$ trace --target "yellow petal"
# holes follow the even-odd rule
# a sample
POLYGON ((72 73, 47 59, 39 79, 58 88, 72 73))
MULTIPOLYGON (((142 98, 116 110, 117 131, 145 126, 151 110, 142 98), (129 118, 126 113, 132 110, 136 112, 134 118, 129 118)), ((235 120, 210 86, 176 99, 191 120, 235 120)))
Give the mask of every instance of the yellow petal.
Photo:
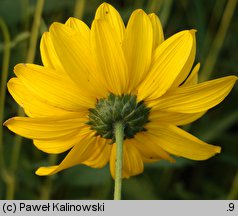
POLYGON ((153 32, 153 46, 152 50, 154 50, 164 41, 164 37, 163 28, 159 18, 156 14, 152 13, 153 14, 149 14, 149 17, 152 24, 153 32))
MULTIPOLYGON (((186 79, 190 73, 192 67, 194 62, 196 51, 196 41, 195 34, 196 30, 191 30, 191 35, 193 38, 193 40, 190 53, 188 58, 182 69, 178 75, 170 88, 176 88, 182 84, 186 79)), ((189 45, 188 46, 189 48, 189 45)))
POLYGON ((63 73, 64 71, 64 70, 60 61, 55 51, 49 32, 45 32, 42 37, 41 39, 40 46, 41 58, 44 66, 50 68, 55 69, 61 71, 58 73, 63 73))
POLYGON ((140 132, 135 135, 134 142, 134 146, 141 152, 143 152, 143 154, 148 160, 151 159, 159 160, 160 159, 164 159, 170 162, 175 162, 175 161, 164 149, 160 147, 156 141, 149 135, 147 131, 145 132, 140 132))
POLYGON ((77 32, 78 32, 81 37, 84 37, 84 40, 88 42, 86 43, 89 43, 90 34, 90 30, 88 26, 82 21, 76 18, 71 17, 66 21, 65 25, 71 28, 77 32))
POLYGON ((96 168, 101 168, 105 166, 108 162, 110 158, 112 145, 109 142, 109 140, 104 139, 99 136, 98 136, 92 150, 93 152, 90 158, 83 162, 83 164, 84 164, 91 167, 96 168))
POLYGON ((21 117, 17 117, 11 118, 4 123, 4 126, 6 126, 12 131, 17 134, 27 138, 34 139, 54 139, 58 138, 77 133, 81 128, 85 126, 85 122, 87 121, 87 117, 80 117, 80 115, 71 114, 66 116, 58 117, 43 117, 35 118, 21 117))
POLYGON ((188 68, 193 62, 194 54, 194 47, 195 39, 194 34, 195 34, 193 30, 189 31, 186 30, 178 33, 169 38, 162 43, 155 51, 151 65, 150 71, 148 75, 144 81, 139 87, 138 92, 138 100, 152 100, 157 98, 164 94, 172 85, 175 81, 178 83, 185 79, 189 73, 188 68))
POLYGON ((148 71, 151 62, 151 58, 153 41, 153 34, 152 25, 148 16, 141 10, 135 10, 132 14, 129 20, 125 33, 125 38, 123 42, 123 48, 128 67, 130 77, 130 81, 129 90, 130 92, 134 90, 138 85, 145 77, 148 71))
POLYGON ((32 92, 17 78, 11 78, 7 85, 8 86, 8 90, 17 103, 22 107, 27 115, 31 117, 39 117, 61 115, 65 115, 70 113, 70 112, 56 107, 44 102, 44 100, 43 100, 32 92))
POLYGON ((153 106, 154 109, 161 110, 168 112, 194 113, 201 112, 205 111, 215 106, 221 102, 229 93, 237 80, 237 76, 229 76, 221 78, 189 86, 180 87, 172 91, 172 90, 159 99, 153 104, 149 104, 149 106, 153 106))
POLYGON ((125 27, 122 19, 120 15, 114 7, 107 3, 102 3, 98 8, 95 15, 95 19, 103 19, 107 21, 118 39, 121 44, 124 37, 125 27))
POLYGON ((117 94, 122 94, 127 92, 128 76, 128 72, 127 67, 123 53, 119 41, 115 38, 113 34, 113 30, 108 23, 104 20, 94 20, 91 31, 91 39, 93 50, 97 64, 100 69, 102 75, 105 79, 106 83, 104 83, 107 87, 110 92, 117 94))
MULTIPOLYGON (((158 156, 159 155, 155 153, 157 152, 152 151, 150 151, 152 150, 147 148, 147 145, 143 145, 145 144, 143 143, 139 140, 139 141, 135 139, 131 139, 130 142, 130 143, 136 147, 139 152, 144 163, 156 162, 157 161, 161 160, 162 158, 158 156)), ((148 142, 148 146, 149 145, 152 143, 148 142)))
POLYGON ((81 139, 85 139, 85 135, 90 136, 91 136, 92 132, 93 131, 90 131, 89 127, 86 126, 81 128, 80 129, 77 133, 73 134, 66 135, 66 136, 55 139, 49 140, 36 140, 38 139, 33 140, 34 145, 39 149, 44 152, 51 154, 58 154, 64 152, 68 150, 74 146, 78 144, 83 140, 81 139))
MULTIPOLYGON (((143 172, 144 167, 143 163, 142 158, 138 150, 132 145, 131 146, 130 140, 125 140, 123 144, 123 162, 122 177, 124 178, 128 178, 131 176, 137 175, 143 172)), ((115 171, 116 151, 116 144, 113 144, 111 153, 110 162, 110 171, 113 178, 115 178, 115 171)))
POLYGON ((51 70, 51 69, 36 65, 28 64, 19 64, 15 66, 14 71, 17 76, 26 87, 45 102, 53 106, 70 111, 74 111, 85 110, 85 108, 93 107, 95 103, 95 97, 90 97, 82 92, 78 90, 77 86, 67 77, 62 74, 56 72, 51 70))
POLYGON ((148 133, 150 133, 152 137, 157 143, 162 148, 168 152, 177 156, 180 156, 194 160, 205 160, 211 157, 217 153, 220 153, 221 148, 220 147, 211 145, 204 142, 192 135, 175 126, 171 125, 162 125, 156 122, 155 122, 148 123, 148 133))
POLYGON ((81 140, 79 144, 75 145, 70 151, 65 158, 60 164, 56 166, 44 167, 40 167, 36 172, 36 174, 42 176, 47 175, 51 175, 56 173, 60 171, 76 165, 80 164, 89 158, 92 153, 93 155, 92 148, 92 147, 95 143, 96 137, 94 136, 85 136, 85 138, 81 140))
POLYGON ((103 97, 106 95, 106 91, 101 84, 101 80, 104 79, 97 75, 98 72, 95 65, 90 48, 90 33, 89 31, 83 22, 77 22, 78 28, 82 29, 79 31, 74 30, 66 25, 61 24, 57 23, 52 24, 50 28, 50 33, 55 50, 61 62, 63 67, 73 82, 75 82, 80 91, 87 93, 91 95, 95 95, 98 97, 103 97))
POLYGON ((200 68, 200 63, 198 63, 194 68, 189 76, 186 80, 181 86, 188 86, 193 85, 198 83, 198 72, 200 68))
POLYGON ((149 116, 149 120, 152 121, 159 121, 163 124, 165 123, 177 125, 185 125, 191 123, 196 120, 198 119, 205 114, 205 112, 193 113, 185 113, 171 112, 167 112, 154 110, 152 109, 149 116))

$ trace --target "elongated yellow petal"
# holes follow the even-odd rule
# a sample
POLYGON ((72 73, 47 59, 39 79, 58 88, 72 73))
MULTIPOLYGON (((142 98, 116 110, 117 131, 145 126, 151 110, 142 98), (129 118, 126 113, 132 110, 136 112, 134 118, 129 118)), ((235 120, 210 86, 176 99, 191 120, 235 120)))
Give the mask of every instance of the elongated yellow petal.
MULTIPOLYGON (((182 69, 178 75, 170 88, 175 88, 181 85, 186 79, 190 73, 192 67, 194 62, 196 51, 196 41, 195 34, 196 30, 190 30, 192 38, 193 38, 192 41, 193 41, 191 46, 191 50, 189 56, 182 69)), ((191 44, 188 44, 189 49, 190 49, 189 45, 191 44)))
POLYGON ((85 135, 90 136, 94 132, 90 131, 89 127, 85 126, 81 128, 76 132, 77 133, 66 135, 66 136, 55 139, 47 140, 39 140, 37 139, 33 140, 34 145, 39 149, 44 152, 51 154, 58 154, 64 152, 68 150, 74 146, 80 143, 82 139, 85 139, 85 135))
POLYGON ((114 37, 113 30, 109 24, 104 20, 94 20, 91 31, 92 46, 94 51, 95 57, 97 64, 100 69, 102 75, 105 79, 106 83, 102 84, 106 85, 109 91, 116 94, 122 94, 127 92, 128 78, 128 71, 123 52, 118 40, 114 37))
MULTIPOLYGON (((151 151, 151 148, 148 149, 147 146, 152 144, 148 141, 148 144, 143 145, 145 144, 139 140, 131 139, 130 142, 133 146, 134 145, 139 152, 142 158, 143 162, 147 163, 154 162, 161 160, 162 158, 155 153, 157 152, 151 151)), ((164 150, 161 151, 164 152, 164 150)))
POLYGON ((109 142, 109 140, 104 139, 99 136, 98 135, 97 139, 92 148, 93 148, 92 151, 93 152, 90 157, 85 161, 82 163, 84 164, 91 167, 96 168, 101 168, 105 166, 108 162, 110 158, 112 145, 109 142))
POLYGON ((148 132, 152 138, 152 139, 156 141, 159 146, 168 152, 175 155, 195 160, 205 160, 213 156, 217 153, 220 153, 221 148, 220 147, 211 145, 204 142, 192 135, 175 126, 171 125, 162 125, 158 123, 155 122, 151 123, 153 122, 147 124, 148 132))
POLYGON ((168 112, 194 113, 201 112, 205 111, 215 106, 221 102, 229 93, 237 80, 237 76, 229 76, 220 78, 190 86, 181 87, 169 92, 165 95, 159 99, 157 101, 154 105, 150 104, 155 108, 153 109, 162 110, 168 112))
POLYGON ((71 17, 66 21, 65 25, 71 28, 80 34, 79 35, 79 36, 84 37, 84 41, 87 41, 87 45, 89 43, 90 35, 90 30, 88 26, 82 21, 76 18, 71 17))
POLYGON ((164 35, 162 25, 159 18, 156 14, 152 13, 153 14, 149 14, 149 17, 151 21, 153 30, 153 46, 152 50, 155 50, 164 40, 164 35))
POLYGON ((153 159, 157 160, 160 159, 164 159, 170 162, 175 162, 175 160, 159 145, 157 143, 148 133, 149 132, 140 132, 136 134, 135 139, 134 137, 135 142, 134 144, 136 148, 140 150, 140 152, 144 152, 144 156, 148 159, 153 159))
POLYGON ((17 103, 22 107, 27 115, 31 117, 38 117, 63 115, 70 114, 70 112, 66 110, 58 108, 47 103, 40 97, 38 97, 32 92, 17 78, 13 78, 8 82, 7 87, 8 85, 8 90, 17 103))
POLYGON ((187 86, 193 85, 198 83, 198 72, 200 68, 200 63, 198 63, 193 69, 191 73, 184 83, 180 86, 184 86, 182 87, 187 86))
POLYGON ((56 54, 49 32, 45 32, 42 37, 41 39, 40 46, 41 58, 44 66, 48 67, 49 68, 55 69, 61 71, 58 73, 63 73, 64 71, 64 70, 60 61, 57 54, 56 54))
POLYGON ((177 33, 163 42, 155 51, 150 71, 148 75, 144 81, 139 87, 138 92, 138 100, 152 100, 157 98, 164 94, 172 85, 176 81, 178 84, 181 80, 185 79, 189 72, 187 67, 192 66, 194 55, 194 42, 195 44, 194 35, 194 31, 186 31, 188 30, 177 33))
POLYGON ((92 144, 93 146, 96 140, 96 137, 92 136, 85 136, 84 139, 81 140, 79 144, 75 145, 70 151, 65 158, 60 164, 56 166, 44 167, 40 167, 36 172, 36 174, 42 176, 47 175, 51 175, 56 173, 60 171, 76 165, 80 164, 89 158, 92 153, 92 144))
POLYGON ((125 27, 122 19, 120 15, 114 7, 107 3, 102 3, 97 9, 95 16, 95 19, 103 19, 107 21, 113 30, 113 32, 118 39, 120 44, 121 43, 122 43, 124 37, 125 27))
POLYGON ((145 77, 148 71, 151 62, 151 58, 153 41, 153 34, 152 25, 148 16, 141 10, 137 10, 132 13, 127 26, 125 34, 125 38, 123 42, 123 48, 127 63, 130 77, 130 82, 129 91, 132 92, 145 77))
POLYGON ((150 121, 159 121, 163 124, 165 123, 177 125, 185 125, 191 123, 196 120, 198 119, 205 114, 205 112, 193 113, 185 113, 171 112, 157 111, 152 109, 149 117, 150 121))
MULTIPOLYGON (((137 175, 143 172, 144 167, 143 163, 142 158, 138 150, 132 145, 131 146, 130 140, 125 140, 123 144, 123 162, 122 177, 124 178, 128 178, 131 176, 137 175)), ((113 144, 111 152, 110 163, 110 171, 113 178, 115 178, 115 171, 116 151, 116 146, 117 145, 113 144)))
POLYGON ((103 78, 97 75, 98 72, 95 65, 90 48, 90 33, 86 26, 83 22, 77 22, 77 28, 81 28, 80 32, 60 23, 55 23, 51 25, 50 29, 50 33, 53 43, 56 52, 61 62, 63 62, 62 66, 70 77, 71 77, 72 81, 76 83, 80 91, 98 97, 104 97, 106 94, 106 89, 100 83, 103 78))
POLYGON ((15 66, 14 71, 17 76, 26 87, 36 95, 41 98, 44 102, 56 107, 70 111, 76 111, 85 110, 85 108, 93 107, 95 103, 95 97, 90 97, 86 94, 80 91, 74 83, 67 77, 61 74, 44 67, 36 65, 28 64, 19 64, 15 66))
POLYGON ((80 117, 80 115, 70 114, 72 115, 68 115, 60 117, 43 117, 39 118, 19 117, 15 117, 11 118, 4 123, 4 125, 8 127, 10 130, 19 135, 26 137, 26 138, 43 140, 60 138, 71 134, 76 134, 81 128, 85 126, 85 122, 87 121, 87 117, 80 117))

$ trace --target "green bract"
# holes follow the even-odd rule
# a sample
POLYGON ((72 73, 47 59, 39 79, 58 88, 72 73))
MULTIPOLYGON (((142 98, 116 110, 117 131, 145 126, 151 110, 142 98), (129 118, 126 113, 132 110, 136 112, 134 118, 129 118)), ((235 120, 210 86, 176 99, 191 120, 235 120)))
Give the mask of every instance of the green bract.
POLYGON ((107 98, 103 98, 99 100, 94 108, 89 109, 89 122, 86 123, 91 126, 91 129, 96 131, 96 134, 102 136, 103 138, 115 140, 114 133, 114 123, 121 121, 125 124, 124 133, 124 139, 133 138, 136 133, 145 130, 144 126, 148 121, 149 113, 151 108, 146 107, 143 101, 137 102, 136 100, 136 96, 127 94, 119 96, 111 93, 107 98))

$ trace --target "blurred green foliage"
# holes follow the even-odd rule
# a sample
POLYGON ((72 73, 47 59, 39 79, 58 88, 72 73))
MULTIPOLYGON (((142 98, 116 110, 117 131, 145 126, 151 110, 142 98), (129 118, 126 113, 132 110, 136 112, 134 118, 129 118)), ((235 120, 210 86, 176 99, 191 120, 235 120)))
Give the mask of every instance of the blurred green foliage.
MULTIPOLYGON (((223 103, 209 111, 203 118, 184 128, 205 141, 222 147, 222 153, 206 161, 197 162, 179 158, 176 164, 171 164, 164 162, 146 165, 144 173, 140 175, 123 181, 123 199, 238 199, 238 99, 238 86, 237 84, 223 103)), ((110 3, 116 7, 126 23, 133 9, 142 8, 148 13, 153 12, 159 15, 163 24, 166 38, 182 29, 197 29, 197 61, 201 62, 201 69, 200 74, 203 79, 213 78, 231 74, 238 75, 238 11, 236 7, 236 0, 122 0, 112 1, 110 3)), ((14 134, 3 127, 3 139, 6 168, 11 170, 15 163, 16 169, 6 185, 6 179, 0 178, 0 199, 12 198, 17 199, 112 199, 113 193, 113 181, 110 175, 108 166, 102 169, 94 169, 79 165, 50 177, 39 177, 33 173, 40 165, 51 165, 60 162, 65 155, 56 156, 50 156, 38 150, 32 145, 32 141, 24 139, 18 149, 15 146, 14 134), (12 195, 8 195, 10 185, 14 185, 12 195), (16 161, 12 162, 14 153, 16 161)), ((35 12, 36 0, 0 0, 0 16, 5 22, 10 33, 11 43, 10 42, 11 51, 9 71, 9 78, 14 76, 13 71, 14 65, 20 62, 25 62, 29 46, 29 41, 32 23, 35 12)), ((91 24, 96 8, 103 2, 98 0, 46 0, 44 6, 40 28, 35 59, 34 63, 41 64, 39 48, 40 35, 55 21, 64 22, 71 16, 77 16, 89 25, 91 24)), ((7 92, 3 120, 18 114, 18 106, 7 92)), ((0 36, 0 60, 3 61, 4 39, 1 31, 0 36)), ((2 62, 0 62, 0 75, 2 72, 2 62)))

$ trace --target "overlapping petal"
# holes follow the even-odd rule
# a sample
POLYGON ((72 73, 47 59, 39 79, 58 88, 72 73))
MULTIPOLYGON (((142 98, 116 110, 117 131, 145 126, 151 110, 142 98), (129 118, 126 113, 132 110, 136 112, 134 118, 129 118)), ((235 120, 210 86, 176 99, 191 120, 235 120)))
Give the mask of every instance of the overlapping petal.
MULTIPOLYGON (((84 45, 89 46, 90 34, 90 30, 88 26, 82 21, 76 18, 71 17, 66 21, 65 25, 71 28, 77 32, 78 33, 78 37, 83 37, 83 42, 87 43, 84 45)), ((76 33, 71 32, 73 36, 76 33)))
POLYGON ((151 65, 150 72, 146 77, 143 83, 139 86, 138 91, 138 100, 152 100, 158 98, 162 95, 172 86, 174 82, 179 83, 186 78, 189 72, 187 68, 191 67, 194 59, 195 36, 195 32, 193 30, 189 31, 186 30, 178 33, 163 42, 155 51, 151 65))
POLYGON ((124 53, 128 67, 130 84, 129 87, 129 92, 133 92, 137 87, 140 82, 144 79, 148 71, 151 61, 152 50, 153 42, 153 31, 151 22, 148 16, 144 11, 140 10, 135 10, 132 14, 129 20, 125 33, 125 37, 123 43, 123 47, 124 53))
POLYGON ((166 151, 174 155, 179 156, 180 156, 194 160, 205 160, 213 156, 217 153, 220 153, 221 148, 220 147, 208 144, 200 140, 194 136, 173 125, 167 125, 165 124, 163 125, 156 122, 152 122, 147 125, 148 131, 147 136, 150 136, 156 143, 158 145, 166 151))
POLYGON ((92 147, 92 153, 90 157, 85 161, 82 163, 84 164, 91 167, 96 168, 101 168, 105 166, 108 162, 110 158, 112 146, 109 141, 109 140, 104 139, 99 136, 98 136, 93 146, 92 147))
POLYGON ((47 32, 45 32, 42 37, 41 40, 40 44, 41 58, 44 66, 50 68, 54 69, 59 70, 59 73, 63 73, 64 71, 64 69, 60 60, 59 59, 57 54, 54 48, 50 34, 47 32))
POLYGON ((168 112, 194 113, 201 112, 205 111, 215 106, 221 102, 229 93, 237 80, 237 76, 228 76, 208 81, 194 85, 182 87, 177 88, 168 92, 169 93, 160 98, 156 101, 149 103, 149 106, 153 106, 153 110, 162 110, 168 112))
POLYGON ((85 136, 84 139, 81 140, 79 144, 75 145, 70 151, 62 162, 58 165, 57 166, 41 167, 36 171, 36 174, 41 176, 46 175, 51 175, 56 173, 60 171, 76 165, 80 164, 88 159, 92 154, 92 148, 96 140, 96 137, 94 136, 85 136))
POLYGON ((139 152, 143 152, 143 154, 147 160, 151 160, 149 159, 155 160, 162 159, 166 160, 170 162, 175 162, 175 160, 159 145, 158 144, 155 139, 152 138, 154 137, 149 136, 148 132, 140 132, 135 135, 134 142, 135 147, 141 151, 139 152))
POLYGON ((89 129, 89 127, 85 125, 86 126, 81 127, 76 133, 66 135, 66 136, 61 137, 53 139, 44 139, 46 140, 38 139, 34 139, 33 143, 40 150, 50 154, 57 154, 62 153, 68 150, 74 146, 78 144, 83 140, 81 139, 85 139, 85 136, 90 136, 94 133, 89 129))
POLYGON ((71 27, 59 23, 55 23, 51 25, 50 30, 50 35, 52 39, 55 50, 60 61, 65 63, 61 64, 69 76, 76 84, 82 94, 96 95, 96 97, 104 97, 106 94, 106 89, 102 85, 98 85, 103 81, 103 78, 98 72, 96 68, 94 58, 93 60, 90 45, 90 31, 86 25, 82 22, 78 22, 76 24, 72 24, 70 20, 67 24, 72 26, 74 25, 74 28, 80 28, 80 30, 76 30, 71 27))
POLYGON ((155 50, 164 40, 164 35, 162 25, 159 18, 156 14, 152 13, 153 14, 149 14, 149 18, 150 18, 153 30, 153 45, 152 50, 155 50))
POLYGON ((111 92, 119 95, 127 92, 128 84, 128 71, 124 55, 120 44, 117 38, 114 37, 113 30, 109 24, 103 19, 99 19, 93 21, 91 32, 91 41, 93 53, 95 57, 96 62, 101 74, 105 79, 104 85, 107 86, 108 90, 111 92))
POLYGON ((98 8, 95 15, 95 19, 102 19, 107 21, 113 31, 112 34, 115 34, 115 36, 118 40, 121 45, 124 38, 125 28, 122 18, 115 8, 110 5, 111 4, 103 3, 98 8))
POLYGON ((87 109, 89 107, 93 107, 95 103, 95 97, 91 97, 86 94, 82 94, 82 92, 78 90, 77 86, 67 77, 51 69, 44 67, 36 65, 28 64, 19 64, 15 66, 14 71, 17 76, 26 87, 45 102, 53 106, 70 111, 79 111, 87 109))
POLYGON ((81 128, 85 127, 85 123, 87 119, 84 115, 84 117, 80 116, 80 114, 74 115, 76 114, 72 114, 63 116, 60 117, 56 116, 52 117, 41 117, 37 118, 21 117, 15 117, 11 118, 4 123, 4 125, 8 127, 9 129, 15 133, 24 137, 32 139, 45 140, 51 140, 64 137, 69 135, 73 135, 78 133, 78 132, 81 128))
POLYGON ((8 82, 7 87, 8 85, 8 90, 17 103, 22 107, 27 115, 31 117, 36 117, 57 116, 65 115, 70 113, 69 111, 53 106, 45 102, 45 100, 40 97, 39 97, 32 92, 22 83, 20 79, 16 78, 13 78, 8 82))
POLYGON ((163 123, 173 124, 178 126, 183 125, 189 124, 203 116, 205 114, 205 110, 204 112, 192 113, 186 113, 172 112, 160 111, 155 111, 152 109, 149 117, 150 121, 159 121, 163 123))
MULTIPOLYGON (((130 143, 130 140, 125 140, 123 144, 123 165, 122 176, 123 178, 127 178, 131 176, 137 175, 143 172, 144 167, 142 158, 139 152, 135 146, 130 143)), ((115 178, 115 171, 116 151, 116 146, 117 145, 113 144, 111 152, 110 163, 110 171, 113 178, 115 178)))
POLYGON ((200 68, 200 63, 198 63, 193 69, 186 80, 185 81, 181 86, 188 86, 193 85, 198 83, 198 72, 200 68))

